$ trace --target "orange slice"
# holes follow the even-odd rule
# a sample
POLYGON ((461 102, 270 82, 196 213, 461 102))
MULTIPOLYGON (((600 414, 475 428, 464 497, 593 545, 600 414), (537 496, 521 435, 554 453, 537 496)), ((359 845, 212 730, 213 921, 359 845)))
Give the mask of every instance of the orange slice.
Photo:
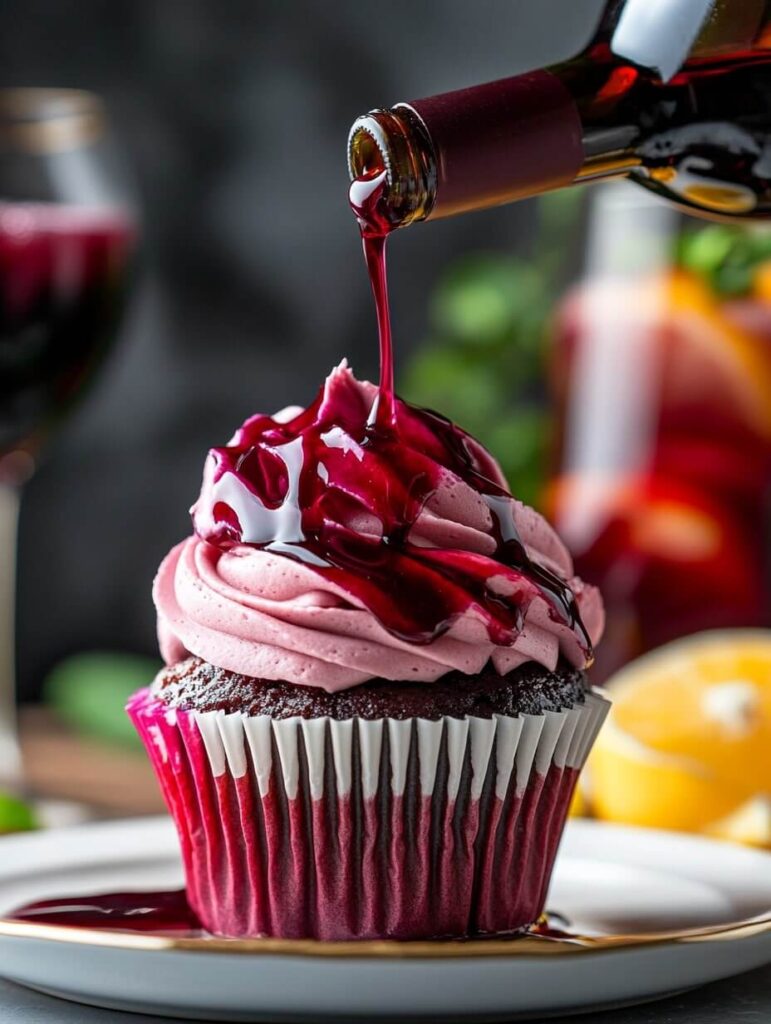
POLYGON ((725 630, 694 635, 661 648, 631 663, 607 683, 615 706, 590 758, 593 807, 599 818, 645 826, 709 833, 766 843, 764 808, 771 791, 771 630, 725 630))

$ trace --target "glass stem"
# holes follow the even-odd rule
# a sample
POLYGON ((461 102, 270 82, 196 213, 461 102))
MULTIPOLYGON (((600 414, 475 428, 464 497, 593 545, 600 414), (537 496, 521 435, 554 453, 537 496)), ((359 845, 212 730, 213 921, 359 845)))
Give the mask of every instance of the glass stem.
POLYGON ((17 725, 15 658, 16 553, 20 490, 12 485, 0 483, 0 785, 18 788, 21 782, 21 755, 17 725))

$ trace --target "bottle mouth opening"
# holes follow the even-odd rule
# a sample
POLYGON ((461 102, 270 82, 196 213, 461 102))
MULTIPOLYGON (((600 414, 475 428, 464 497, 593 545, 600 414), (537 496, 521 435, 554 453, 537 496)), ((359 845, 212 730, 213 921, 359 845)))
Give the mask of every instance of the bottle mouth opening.
POLYGON ((383 132, 377 130, 380 126, 372 118, 359 118, 352 127, 348 142, 348 167, 350 180, 372 177, 385 171, 387 185, 392 186, 392 169, 388 154, 387 141, 383 132))
POLYGON ((401 111, 387 110, 374 110, 355 121, 349 134, 347 150, 349 176, 351 181, 364 178, 371 178, 385 172, 384 204, 393 227, 405 226, 416 220, 425 219, 433 204, 433 191, 424 155, 419 148, 422 138, 416 142, 413 125, 401 111))
POLYGON ((389 151, 389 139, 386 131, 374 116, 368 115, 357 119, 351 129, 348 142, 348 168, 351 181, 373 178, 385 173, 382 208, 393 228, 405 223, 398 199, 398 189, 394 189, 394 174, 393 161, 389 151))

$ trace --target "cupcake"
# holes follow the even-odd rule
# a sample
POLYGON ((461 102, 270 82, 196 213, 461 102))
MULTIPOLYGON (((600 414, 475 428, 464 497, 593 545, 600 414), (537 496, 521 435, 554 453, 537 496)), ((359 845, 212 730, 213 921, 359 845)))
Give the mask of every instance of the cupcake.
POLYGON ((378 390, 342 365, 331 374, 313 405, 249 419, 226 446, 209 452, 200 496, 192 511, 194 533, 166 556, 154 585, 164 667, 150 688, 137 693, 127 708, 149 753, 179 834, 189 902, 207 931, 222 935, 333 939, 462 937, 517 932, 539 918, 576 780, 609 706, 584 675, 604 621, 598 592, 573 576, 570 555, 544 518, 512 497, 496 463, 479 443, 438 415, 396 400, 386 428, 377 420, 378 390))

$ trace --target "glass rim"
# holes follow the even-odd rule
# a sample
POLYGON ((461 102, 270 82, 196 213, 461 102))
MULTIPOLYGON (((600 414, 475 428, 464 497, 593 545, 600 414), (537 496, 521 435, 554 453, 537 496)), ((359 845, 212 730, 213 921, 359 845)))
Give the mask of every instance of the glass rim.
POLYGON ((0 87, 0 148, 30 153, 45 153, 77 148, 94 142, 104 133, 106 118, 103 102, 95 93, 83 89, 48 87, 0 87))

